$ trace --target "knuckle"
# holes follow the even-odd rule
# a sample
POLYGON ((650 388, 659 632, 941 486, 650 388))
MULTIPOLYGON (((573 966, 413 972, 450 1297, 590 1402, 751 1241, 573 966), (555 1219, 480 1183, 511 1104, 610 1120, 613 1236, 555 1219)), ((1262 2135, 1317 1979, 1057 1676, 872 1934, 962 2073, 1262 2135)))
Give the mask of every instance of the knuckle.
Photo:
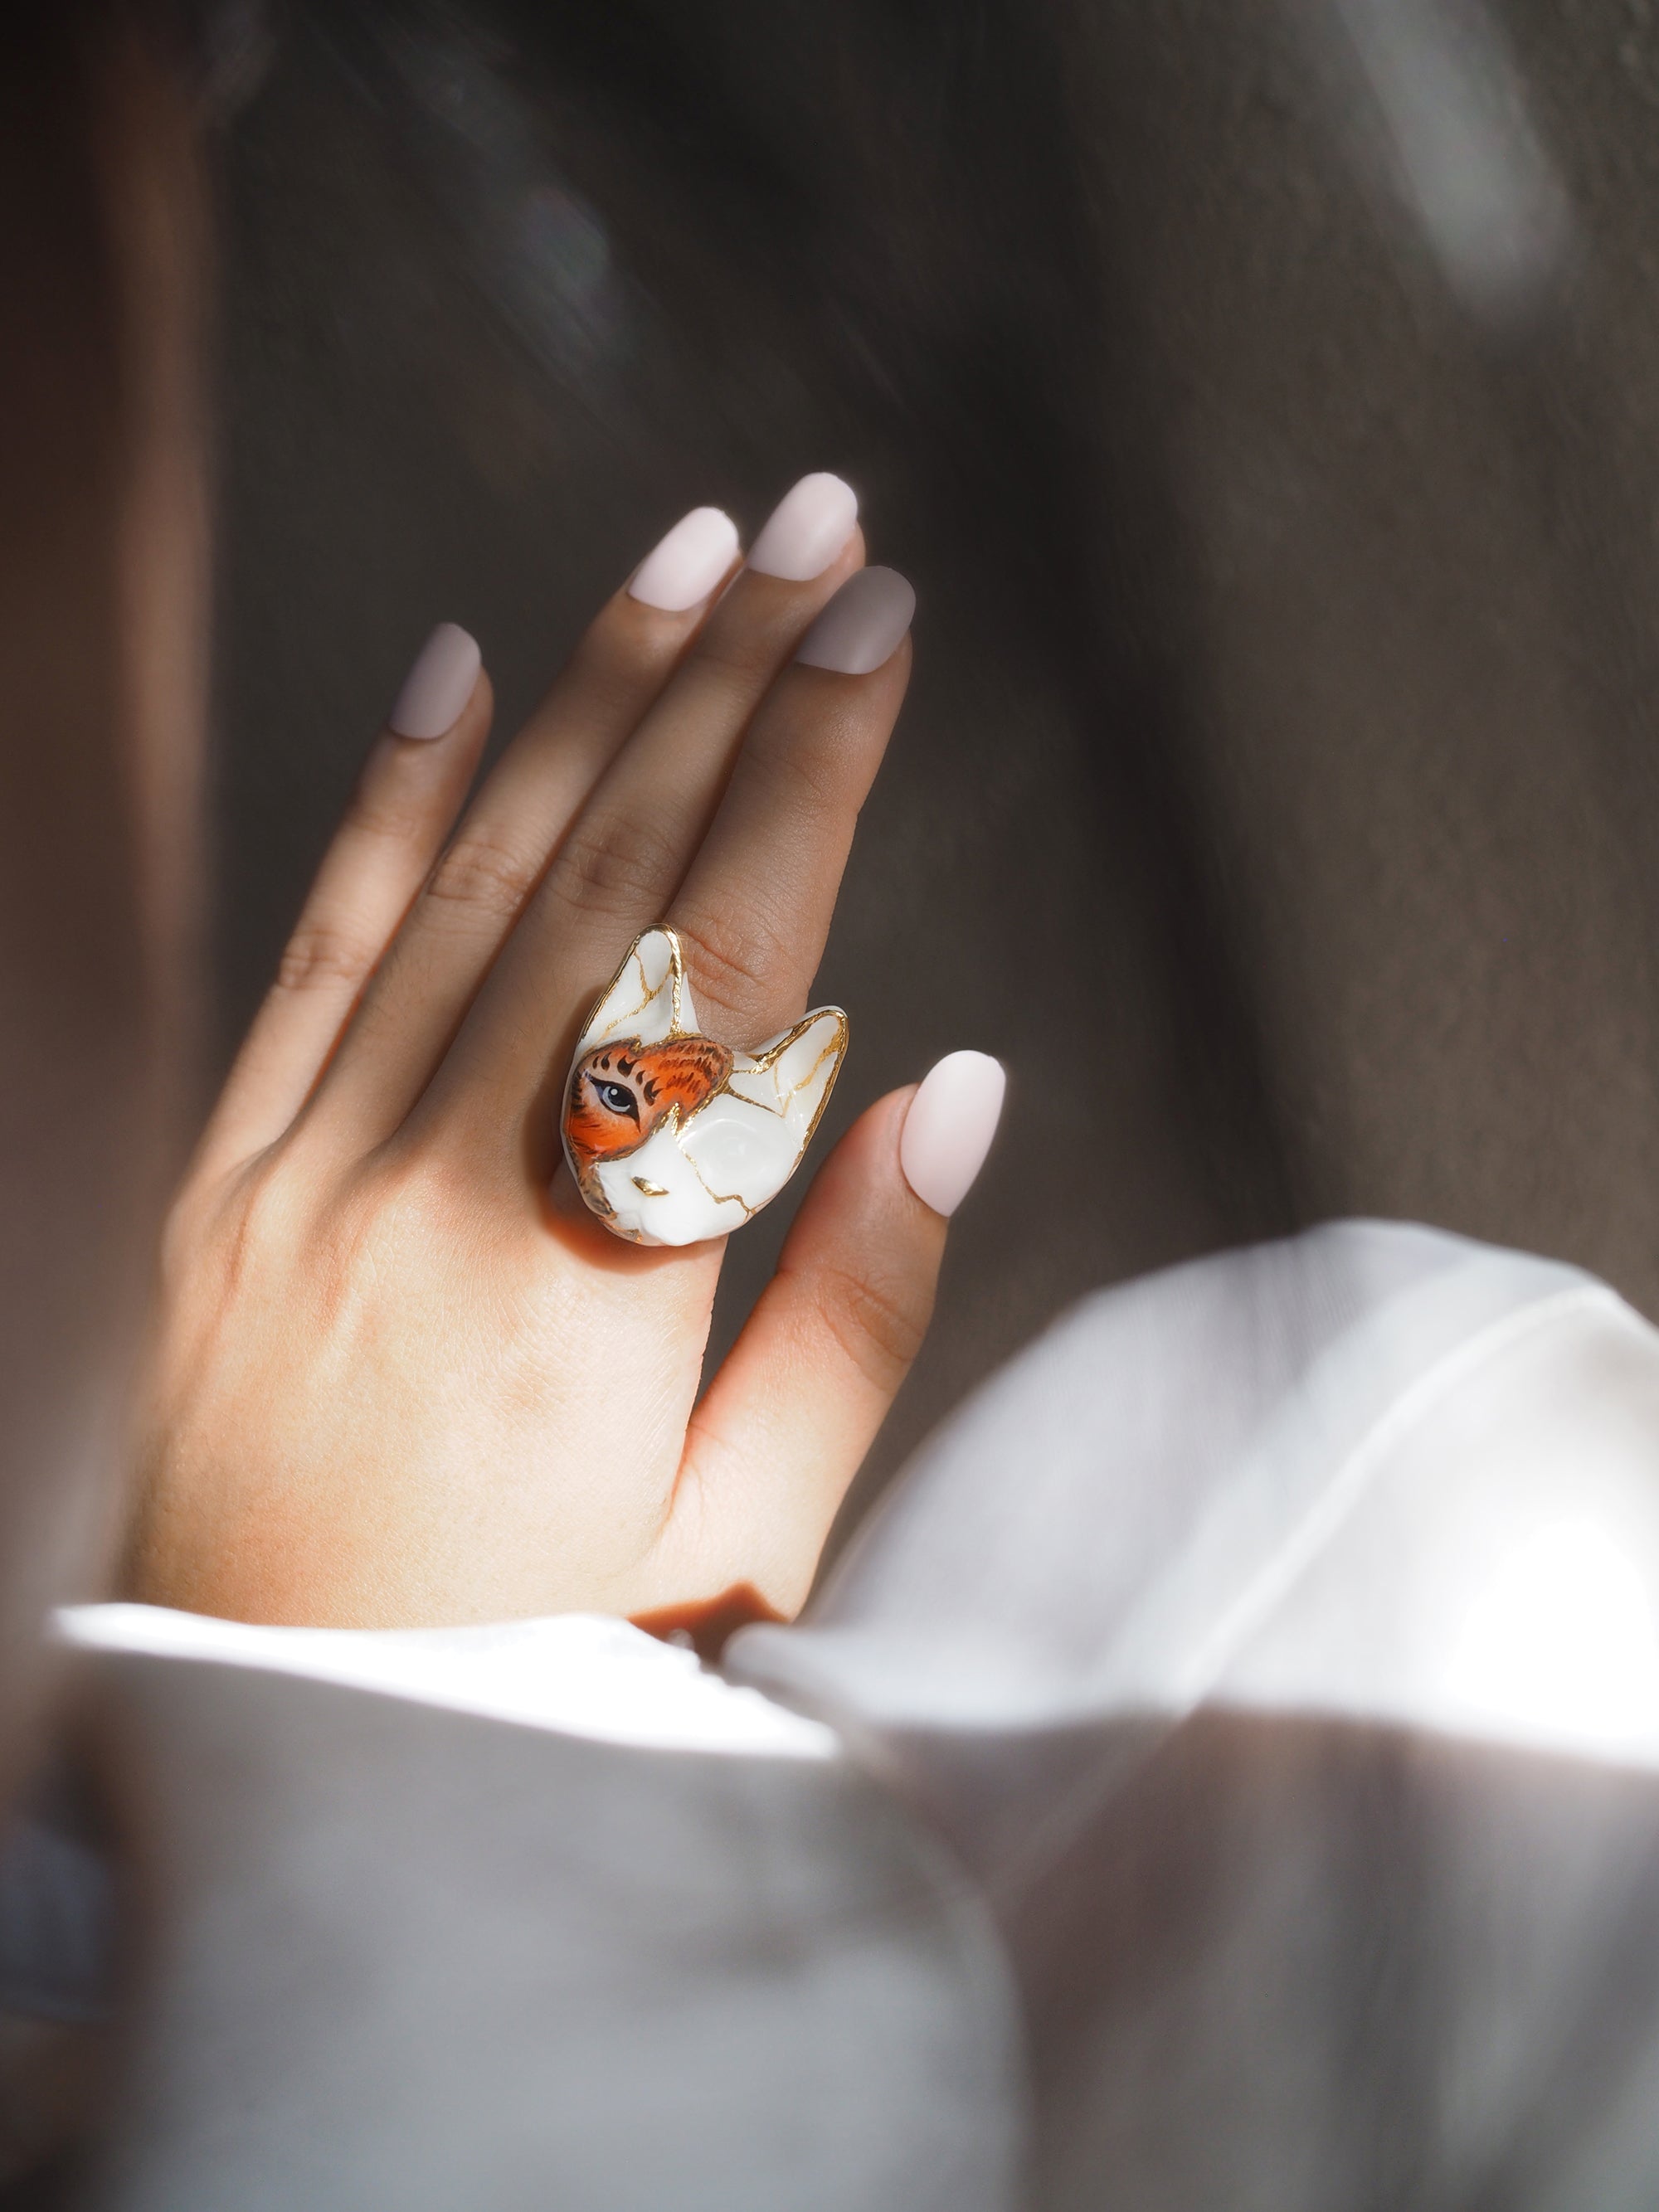
POLYGON ((729 689, 745 701, 770 672, 777 653, 777 638, 759 625, 738 605, 722 607, 706 627, 696 645, 692 666, 721 689, 729 689))
POLYGON ((839 763, 832 758, 830 746, 807 744, 793 734, 789 742, 755 749, 751 771, 769 812, 787 814, 813 823, 828 813, 837 794, 839 763))
POLYGON ((777 1002, 788 987, 791 964, 781 933, 759 915, 745 914, 742 918, 700 912, 675 921, 686 954, 697 1003, 712 1003, 727 1014, 740 1015, 777 1002))
POLYGON ((810 822, 856 810, 859 782, 867 783, 860 748, 849 742, 843 717, 793 725, 757 759, 757 770, 767 778, 773 805, 797 812, 810 822))
POLYGON ((448 1242, 476 1200, 476 1182, 445 1152, 399 1147, 381 1156, 365 1177, 361 1202, 363 1231, 377 1247, 402 1252, 430 1250, 448 1242))
POLYGON ((557 862, 555 879, 559 896, 574 909, 605 916, 634 916, 648 909, 653 913, 678 878, 682 861, 672 840, 659 827, 640 817, 620 817, 600 822, 578 822, 557 862))
POLYGON ((343 984, 355 989, 367 980, 377 963, 380 948, 340 925, 320 921, 301 924, 285 949, 277 970, 276 988, 296 994, 343 984))
POLYGON ((470 1216, 468 1194, 460 1177, 445 1173, 441 1164, 426 1156, 373 1158, 333 1191, 329 1205, 307 1210, 303 1272, 315 1310, 333 1330, 380 1327, 387 1313, 387 1286, 401 1286, 394 1308, 410 1295, 411 1285, 426 1281, 465 1250, 470 1216))
POLYGON ((234 1196, 223 1210, 221 1219, 229 1240, 228 1253, 238 1276, 278 1255, 288 1255, 308 1231, 304 1178, 291 1174, 283 1148, 276 1147, 246 1165, 237 1178, 234 1196))
POLYGON ((377 843, 406 845, 420 843, 430 834, 432 807, 420 796, 392 789, 376 781, 360 792, 352 806, 347 827, 377 843))
POLYGON ((517 916, 535 886, 539 866, 531 857, 491 837, 474 832, 460 838, 441 856, 428 883, 427 896, 442 905, 458 906, 495 921, 511 921, 517 916))
POLYGON ((599 617, 579 642, 568 669, 567 684, 585 710, 631 718, 636 714, 657 674, 656 656, 647 649, 625 620, 616 619, 609 609, 599 617))
POLYGON ((842 1352, 864 1376, 879 1389, 895 1389, 920 1351, 931 1315, 926 1300, 846 1269, 827 1268, 816 1279, 814 1298, 817 1316, 842 1352))
POLYGON ((295 1251, 310 1242, 305 1190, 286 1170, 285 1148, 277 1145, 245 1163, 230 1176, 202 1184, 187 1183, 167 1217, 161 1241, 161 1283, 169 1296, 197 1295, 205 1289, 215 1309, 220 1310, 273 1275, 283 1276, 295 1251))

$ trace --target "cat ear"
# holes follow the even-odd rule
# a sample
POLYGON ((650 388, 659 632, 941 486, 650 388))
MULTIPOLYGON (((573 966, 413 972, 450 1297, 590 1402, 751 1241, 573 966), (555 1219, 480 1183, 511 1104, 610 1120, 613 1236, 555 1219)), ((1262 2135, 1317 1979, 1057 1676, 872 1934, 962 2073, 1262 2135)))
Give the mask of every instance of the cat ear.
POLYGON ((846 1052, 848 1036, 848 1017, 837 1007, 815 1009, 793 1028, 769 1041, 753 1055, 738 1052, 726 1087, 731 1093, 781 1117, 799 1150, 805 1148, 826 1103, 846 1052))
POLYGON ((647 1045, 696 1030, 696 1016, 685 976, 684 954, 676 932, 658 927, 638 937, 588 1020, 576 1050, 578 1056, 616 1038, 627 1037, 647 1045))
MULTIPOLYGON (((679 1207, 674 1218, 663 1208, 644 1224, 647 1241, 691 1242, 720 1234, 734 1225, 733 1208, 745 1219, 775 1196, 799 1165, 833 1086, 847 1046, 848 1019, 838 1008, 818 1009, 754 1054, 737 1052, 726 1082, 689 1115, 672 1139, 696 1180, 691 1204, 679 1207)), ((653 1166, 652 1174, 667 1188, 669 1176, 653 1166)), ((646 1156, 643 1149, 626 1163, 631 1167, 646 1156)))

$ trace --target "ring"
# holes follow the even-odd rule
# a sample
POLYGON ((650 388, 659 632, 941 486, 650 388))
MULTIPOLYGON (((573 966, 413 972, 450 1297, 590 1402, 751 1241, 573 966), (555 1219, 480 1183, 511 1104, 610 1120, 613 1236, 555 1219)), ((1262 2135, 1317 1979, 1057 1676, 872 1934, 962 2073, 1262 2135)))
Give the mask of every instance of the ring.
POLYGON ((565 1155, 585 1204, 617 1236, 642 1245, 682 1246, 721 1236, 747 1221, 781 1190, 800 1162, 823 1111, 847 1048, 848 1018, 838 1007, 820 1008, 751 1053, 730 1048, 698 1031, 678 935, 658 926, 638 937, 583 1029, 567 1086, 562 1127, 565 1155))

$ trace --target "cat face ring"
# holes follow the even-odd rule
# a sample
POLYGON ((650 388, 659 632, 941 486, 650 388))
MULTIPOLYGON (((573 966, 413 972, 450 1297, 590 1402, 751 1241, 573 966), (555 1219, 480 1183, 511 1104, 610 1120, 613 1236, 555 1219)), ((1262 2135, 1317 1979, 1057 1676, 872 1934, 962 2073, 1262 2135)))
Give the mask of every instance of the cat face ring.
POLYGON ((638 938, 583 1029, 567 1086, 562 1127, 565 1155, 584 1201, 616 1235, 639 1244, 678 1246, 714 1238, 746 1222, 780 1191, 800 1162, 830 1096, 848 1044, 848 1017, 838 1008, 817 1009, 750 1054, 699 1034, 676 932, 659 926, 638 938))

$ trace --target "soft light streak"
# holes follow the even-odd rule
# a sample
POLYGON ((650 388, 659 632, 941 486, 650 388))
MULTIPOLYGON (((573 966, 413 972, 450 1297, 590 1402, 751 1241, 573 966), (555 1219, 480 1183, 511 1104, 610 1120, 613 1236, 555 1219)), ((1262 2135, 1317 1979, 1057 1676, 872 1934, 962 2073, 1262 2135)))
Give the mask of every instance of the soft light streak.
POLYGON ((1482 1576, 1474 1576, 1462 1631, 1450 1649, 1443 1689, 1443 1719, 1476 1733, 1618 1755, 1650 1749, 1659 1740, 1659 1622, 1650 1582, 1605 1523, 1586 1516, 1548 1520, 1502 1546, 1482 1576))

